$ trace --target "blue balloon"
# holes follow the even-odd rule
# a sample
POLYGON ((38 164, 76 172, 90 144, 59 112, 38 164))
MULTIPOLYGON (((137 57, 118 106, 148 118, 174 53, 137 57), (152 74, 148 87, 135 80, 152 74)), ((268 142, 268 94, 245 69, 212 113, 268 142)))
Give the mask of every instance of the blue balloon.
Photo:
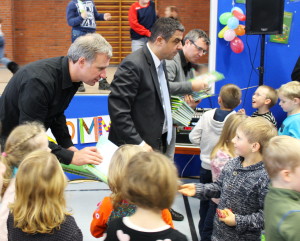
POLYGON ((237 28, 239 24, 239 20, 235 17, 232 17, 228 19, 227 25, 229 28, 230 29, 235 29, 237 28))
POLYGON ((234 10, 236 10, 242 13, 243 14, 244 14, 243 10, 241 8, 237 7, 233 7, 231 10, 231 14, 234 10))

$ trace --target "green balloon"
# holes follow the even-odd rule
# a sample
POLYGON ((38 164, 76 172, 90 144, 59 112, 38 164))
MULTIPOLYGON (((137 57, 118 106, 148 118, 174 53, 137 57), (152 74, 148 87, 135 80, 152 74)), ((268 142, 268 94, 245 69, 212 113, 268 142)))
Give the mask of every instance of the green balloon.
POLYGON ((222 14, 221 14, 219 18, 220 23, 223 25, 227 25, 227 22, 229 18, 233 16, 231 12, 226 12, 222 14))

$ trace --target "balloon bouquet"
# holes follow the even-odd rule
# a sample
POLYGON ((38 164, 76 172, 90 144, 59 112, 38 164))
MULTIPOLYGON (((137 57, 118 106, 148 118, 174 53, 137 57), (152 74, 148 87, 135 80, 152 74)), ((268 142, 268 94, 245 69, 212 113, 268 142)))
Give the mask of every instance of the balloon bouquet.
POLYGON ((245 25, 239 24, 239 21, 244 21, 246 20, 246 16, 244 14, 242 9, 238 7, 233 7, 230 12, 226 12, 220 15, 219 20, 222 25, 227 25, 218 33, 218 37, 230 42, 230 46, 231 50, 235 53, 241 53, 244 49, 244 45, 242 40, 238 37, 236 36, 243 36, 245 33, 245 25))

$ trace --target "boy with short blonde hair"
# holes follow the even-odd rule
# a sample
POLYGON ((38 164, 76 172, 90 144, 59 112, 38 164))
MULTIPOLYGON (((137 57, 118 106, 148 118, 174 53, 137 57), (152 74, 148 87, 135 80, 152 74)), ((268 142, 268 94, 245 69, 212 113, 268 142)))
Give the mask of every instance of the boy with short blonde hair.
POLYGON ((272 241, 274 240, 279 241, 286 241, 299 240, 300 234, 300 230, 297 225, 300 223, 300 148, 300 140, 287 136, 278 136, 271 139, 264 151, 264 159, 265 167, 269 175, 272 184, 266 197, 264 206, 266 241, 272 241))
MULTIPOLYGON (((275 89, 269 86, 265 85, 262 85, 257 88, 252 97, 252 107, 257 110, 251 116, 251 117, 255 117, 260 116, 267 119, 269 121, 276 127, 277 123, 275 118, 270 110, 277 102, 278 101, 278 97, 277 93, 275 89)), ((246 110, 243 109, 239 110, 239 113, 244 113, 245 115, 245 111, 246 110)))
POLYGON ((292 81, 282 85, 278 90, 278 95, 280 100, 279 104, 285 113, 286 111, 287 113, 287 117, 283 122, 281 126, 278 131, 278 135, 286 135, 294 137, 298 139, 300 139, 300 83, 296 81, 292 81))
POLYGON ((235 149, 236 157, 226 163, 217 181, 208 184, 196 183, 185 184, 181 186, 179 192, 187 196, 193 196, 200 199, 221 198, 218 205, 219 217, 216 215, 214 219, 213 232, 211 240, 229 240, 233 241, 248 240, 260 240, 261 232, 264 223, 263 214, 263 210, 264 200, 268 190, 269 178, 264 166, 262 153, 269 140, 278 134, 276 128, 268 121, 265 118, 259 117, 254 118, 250 117, 243 120, 236 130, 236 136, 232 139, 235 149))
MULTIPOLYGON (((226 84, 221 88, 219 96, 218 101, 220 108, 216 108, 205 112, 201 117, 189 135, 189 138, 192 143, 196 145, 200 145, 201 152, 200 157, 201 162, 200 177, 200 183, 208 183, 212 182, 211 165, 210 161, 210 157, 212 150, 217 143, 221 134, 225 122, 230 115, 236 113, 234 110, 241 102, 241 92, 240 88, 236 85, 232 84, 226 84)), ((200 214, 199 231, 201 238, 204 239, 205 235, 204 227, 205 225, 205 220, 207 216, 207 212, 209 205, 209 200, 201 200, 199 214, 200 214)))

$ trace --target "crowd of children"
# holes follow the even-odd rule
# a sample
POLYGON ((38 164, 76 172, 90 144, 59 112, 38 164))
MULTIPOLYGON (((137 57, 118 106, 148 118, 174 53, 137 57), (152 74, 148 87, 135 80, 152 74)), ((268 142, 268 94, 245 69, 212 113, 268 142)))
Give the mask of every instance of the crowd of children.
MULTIPOLYGON (((258 109, 248 118, 242 109, 237 113, 233 110, 240 104, 241 90, 235 85, 229 84, 222 87, 218 98, 219 108, 205 112, 190 134, 190 140, 201 147, 202 169, 200 173, 200 183, 192 183, 179 186, 176 168, 168 158, 158 153, 145 151, 142 147, 134 145, 124 145, 115 152, 110 163, 108 178, 111 195, 102 199, 94 213, 90 228, 92 235, 107 241, 114 240, 187 240, 183 230, 175 230, 169 210, 178 191, 184 195, 199 198, 202 202, 200 206, 200 218, 199 229, 201 240, 260 240, 264 228, 266 240, 298 240, 300 233, 296 227, 300 214, 300 82, 294 81, 282 85, 277 91, 268 86, 259 86, 252 97, 252 107, 258 109), (270 110, 276 103, 279 96, 281 108, 288 114, 277 132, 275 119, 270 110)), ((67 182, 57 158, 48 151, 48 140, 43 126, 34 122, 17 126, 9 136, 1 156, 0 167, 0 191, 1 195, 0 222, 0 240, 83 240, 82 233, 71 214, 66 208, 64 192, 67 182)))

